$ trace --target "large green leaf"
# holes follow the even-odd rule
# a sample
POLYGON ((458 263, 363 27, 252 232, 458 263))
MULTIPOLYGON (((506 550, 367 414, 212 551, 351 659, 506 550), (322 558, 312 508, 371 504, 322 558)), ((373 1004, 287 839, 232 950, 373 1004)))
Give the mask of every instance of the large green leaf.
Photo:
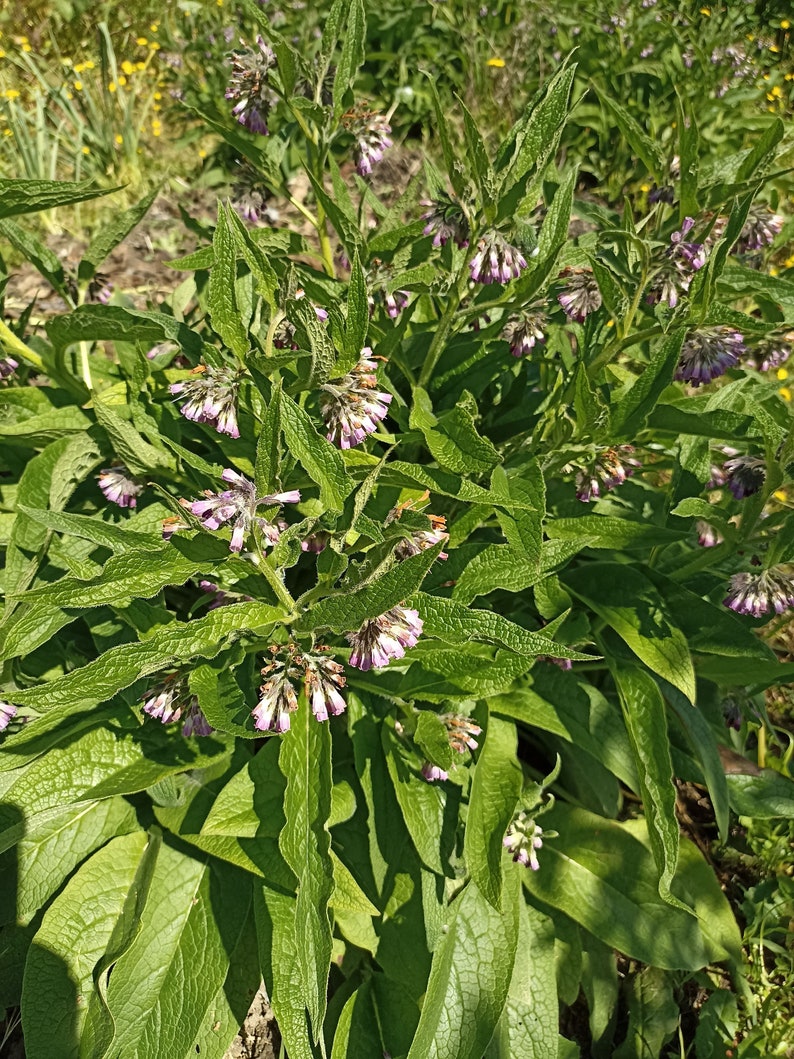
POLYGON ((22 1021, 26 1052, 30 1059, 51 1059, 56 1055, 65 1059, 77 1059, 83 1027, 91 998, 95 995, 93 972, 105 953, 123 911, 147 842, 146 834, 138 832, 114 839, 85 862, 46 912, 31 945, 25 967, 22 998, 22 1021))
POLYGON ((477 760, 471 787, 465 835, 464 855, 469 872, 486 900, 497 909, 500 905, 502 885, 502 865, 504 860, 502 840, 516 808, 523 784, 523 776, 517 757, 517 739, 515 725, 504 721, 495 716, 489 717, 485 741, 477 760))
POLYGON ((624 639, 627 644, 646 665, 680 690, 691 702, 695 702, 695 675, 685 636, 671 618, 669 610, 658 590, 644 573, 636 567, 618 563, 593 563, 562 573, 561 579, 566 587, 585 602, 624 639))
POLYGON ((382 974, 375 973, 351 995, 342 1011, 335 1031, 331 1059, 346 1059, 353 1056, 405 1055, 410 1047, 419 1017, 419 1008, 415 1001, 397 982, 392 981, 382 974))
POLYGON ((490 441, 484 438, 477 432, 471 412, 461 404, 439 418, 434 414, 428 393, 417 386, 414 390, 414 402, 410 418, 410 428, 421 430, 427 445, 435 460, 444 468, 455 473, 482 474, 487 473, 500 462, 500 456, 490 441))
POLYGON ((345 500, 354 485, 347 473, 341 453, 333 444, 319 434, 307 413, 290 398, 285 397, 280 401, 282 427, 288 449, 312 480, 320 486, 320 499, 323 507, 332 512, 338 513, 342 511, 345 500))
POLYGON ((472 880, 449 906, 440 943, 434 953, 431 971, 418 1028, 407 1059, 481 1059, 505 1007, 512 978, 519 932, 520 893, 517 873, 511 872, 507 876, 499 912, 488 903, 472 880))
POLYGON ((333 876, 330 858, 330 835, 327 826, 331 808, 331 747, 329 724, 315 721, 306 696, 301 696, 297 712, 293 714, 291 732, 282 739, 279 766, 287 781, 283 810, 286 820, 278 842, 285 860, 297 877, 298 884, 294 915, 295 945, 301 985, 300 996, 308 1011, 314 1042, 320 1038, 325 1012, 332 944, 328 904, 333 891, 333 876))
POLYGON ((82 281, 88 281, 94 276, 102 264, 115 247, 120 244, 145 216, 159 192, 159 187, 155 187, 132 207, 115 215, 110 221, 102 225, 94 235, 80 262, 78 269, 78 278, 82 281))
POLYGON ((0 180, 0 218, 41 211, 114 193, 120 187, 101 188, 89 181, 77 182, 28 179, 0 180))
POLYGON ((224 206, 219 202, 217 221, 213 237, 213 263, 210 276, 208 303, 213 329, 239 358, 243 358, 249 350, 249 338, 236 302, 235 291, 237 263, 237 244, 224 206))
MULTIPOLYGON (((567 914, 608 945, 639 961, 667 969, 695 970, 715 960, 724 960, 733 950, 735 933, 727 928, 727 919, 732 919, 730 908, 710 870, 692 845, 682 841, 679 850, 679 870, 671 888, 673 893, 696 910, 696 916, 662 901, 658 890, 659 876, 650 850, 628 826, 558 803, 543 818, 543 827, 559 830, 559 838, 546 840, 540 855, 540 870, 525 873, 524 884, 534 896, 567 914), (691 880, 692 857, 701 862, 714 885, 703 879, 695 863, 696 881, 691 880)), ((644 821, 637 824, 648 841, 644 821)))
POLYGON ((252 838, 265 835, 277 838, 284 824, 284 796, 286 781, 278 766, 279 752, 279 740, 269 740, 245 766, 230 779, 217 796, 201 828, 202 835, 230 835, 242 838, 252 838))
POLYGON ((158 858, 137 937, 127 952, 118 961, 110 978, 107 1001, 116 1029, 108 1059, 135 1059, 185 1055, 195 1039, 207 1011, 228 974, 229 956, 239 943, 241 931, 247 927, 251 898, 250 876, 221 864, 210 865, 206 857, 192 857, 165 844, 158 858))

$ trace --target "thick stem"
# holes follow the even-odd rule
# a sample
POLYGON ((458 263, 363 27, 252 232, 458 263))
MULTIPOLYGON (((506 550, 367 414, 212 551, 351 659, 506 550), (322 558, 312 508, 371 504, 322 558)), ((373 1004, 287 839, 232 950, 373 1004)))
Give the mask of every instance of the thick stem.
POLYGON ((464 261, 454 289, 447 304, 429 348, 420 376, 419 385, 426 388, 431 378, 439 360, 464 294, 468 285, 468 261, 464 261))
POLYGON ((4 321, 0 320, 0 343, 8 353, 19 357, 38 370, 44 370, 44 365, 40 356, 31 349, 8 328, 4 321))

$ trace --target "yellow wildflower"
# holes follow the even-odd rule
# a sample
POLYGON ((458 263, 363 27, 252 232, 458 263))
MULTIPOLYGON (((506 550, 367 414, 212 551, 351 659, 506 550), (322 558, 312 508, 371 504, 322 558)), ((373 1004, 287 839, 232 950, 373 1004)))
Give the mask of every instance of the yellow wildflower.
POLYGON ((787 499, 787 495, 785 489, 778 489, 773 493, 773 497, 780 502, 785 502, 787 499))
POLYGON ((108 91, 111 93, 115 93, 117 87, 115 82, 111 81, 108 85, 108 91))
POLYGON ((794 255, 793 255, 786 259, 784 263, 784 267, 789 268, 794 267, 794 255))
POLYGON ((127 78, 123 75, 119 75, 117 83, 122 87, 126 86, 127 82, 127 78))
POLYGON ((711 9, 705 6, 700 8, 700 13, 705 16, 707 16, 707 17, 711 15, 711 9))
POLYGON ((26 53, 31 53, 32 49, 29 43, 25 43, 23 44, 22 45, 22 51, 26 53))
POLYGON ((138 71, 142 71, 146 69, 146 63, 143 61, 137 61, 134 68, 138 71))
POLYGON ((782 19, 780 23, 780 28, 785 30, 789 29, 791 24, 788 19, 782 19))
POLYGON ((651 186, 648 182, 644 182, 641 186, 640 189, 643 193, 647 193, 651 190, 651 186))
POLYGON ((83 87, 83 85, 81 81, 78 80, 73 83, 74 90, 78 92, 82 91, 83 87))
POLYGON ((199 158, 204 159, 207 157, 207 151, 203 149, 199 149, 198 154, 199 158))
POLYGON ((150 41, 149 46, 150 50, 155 51, 160 50, 161 46, 157 41, 150 41))
POLYGON ((95 67, 94 61, 88 60, 82 65, 84 65, 84 69, 89 70, 93 70, 95 67))
POLYGON ((486 65, 490 67, 499 68, 504 68, 505 64, 504 60, 498 57, 492 57, 487 60, 486 65))
POLYGON ((141 36, 136 39, 136 44, 140 46, 145 46, 149 43, 146 37, 141 36))
POLYGON ((135 72, 135 65, 128 60, 124 60, 121 65, 121 68, 124 74, 129 76, 135 72))
POLYGON ((156 101, 160 101, 162 98, 162 93, 156 90, 153 94, 153 99, 156 101))
POLYGON ((780 98, 782 95, 782 89, 776 85, 767 94, 767 99, 771 101, 780 98))
POLYGON ((615 323, 614 319, 609 319, 611 320, 608 320, 606 325, 608 328, 613 327, 615 323))
POLYGON ((781 387, 778 392, 783 399, 789 403, 792 399, 792 390, 788 387, 781 387))
POLYGON ((3 135, 7 137, 12 136, 13 136, 13 132, 10 128, 6 128, 4 131, 3 135))
POLYGON ((5 58, 6 56, 6 52, 2 49, 0 47, 0 59, 5 58))
POLYGON ((775 54, 779 52, 779 48, 776 44, 772 44, 770 45, 769 46, 769 51, 775 54))
POLYGON ((159 23, 155 22, 151 24, 149 28, 152 33, 156 33, 158 31, 159 27, 159 23))
POLYGON ((19 98, 20 94, 19 90, 13 89, 7 89, 3 94, 5 98, 9 100, 13 100, 19 98))
POLYGON ((90 154, 90 148, 87 146, 83 146, 82 148, 82 152, 85 156, 90 154))
POLYGON ((785 381, 789 376, 788 370, 783 367, 777 368, 776 376, 779 381, 785 381))

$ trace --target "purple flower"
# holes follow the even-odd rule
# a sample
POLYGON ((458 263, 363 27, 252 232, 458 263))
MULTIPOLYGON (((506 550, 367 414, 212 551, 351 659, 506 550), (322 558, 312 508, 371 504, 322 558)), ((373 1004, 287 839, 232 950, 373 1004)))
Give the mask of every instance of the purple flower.
POLYGON ((467 749, 472 751, 478 748, 478 738, 482 732, 481 727, 464 715, 453 713, 449 713, 439 716, 447 730, 447 734, 451 749, 462 755, 467 749))
POLYGON ((421 771, 422 777, 428 782, 433 782, 446 781, 448 778, 448 772, 429 761, 425 761, 422 766, 421 771))
POLYGON ((788 361, 794 341, 794 332, 788 332, 781 336, 770 338, 768 337, 760 341, 747 359, 748 364, 760 371, 765 372, 775 369, 788 361))
POLYGON ((544 328, 547 322, 545 314, 541 312, 532 312, 524 311, 520 315, 510 318, 502 330, 502 336, 509 344, 512 355, 518 357, 529 355, 538 343, 544 343, 546 339, 544 328))
POLYGON ((142 491, 145 483, 134 477, 124 466, 107 469, 103 469, 98 476, 98 484, 106 499, 111 502, 123 508, 135 508, 137 503, 137 497, 142 491))
POLYGON ((197 699, 192 698, 185 710, 183 717, 183 723, 181 733, 183 737, 198 736, 209 736, 215 730, 209 722, 200 707, 197 699))
POLYGON ((438 247, 444 246, 451 240, 460 248, 468 247, 469 243, 470 229, 468 220, 461 205, 449 196, 441 193, 436 200, 421 203, 429 209, 421 216, 427 223, 424 229, 424 235, 433 235, 433 246, 438 247))
POLYGON ((233 529, 229 550, 237 552, 241 551, 245 538, 254 527, 259 528, 264 543, 275 544, 280 536, 278 527, 256 513, 260 506, 270 506, 299 502, 301 493, 297 490, 257 497, 254 483, 234 470, 227 468, 222 473, 223 480, 231 485, 230 489, 215 494, 205 490, 205 499, 190 503, 190 511, 201 520, 205 528, 213 531, 230 522, 233 529))
POLYGON ((0 731, 5 730, 9 725, 17 713, 17 707, 14 705, 0 700, 0 731))
POLYGON ((762 204, 755 204, 750 207, 748 217, 741 231, 736 243, 736 249, 738 253, 745 253, 760 250, 765 246, 771 244, 782 229, 785 219, 762 204))
POLYGON ((725 462, 722 469, 726 476, 726 482, 735 499, 739 500, 758 492, 763 486, 766 476, 766 464, 763 458, 751 456, 738 456, 725 462))
POLYGON ((232 112, 238 122, 255 134, 268 135, 267 120, 270 110, 278 98, 268 84, 268 72, 276 63, 276 56, 261 36, 257 36, 255 48, 249 47, 241 40, 242 50, 233 52, 230 58, 232 71, 225 95, 226 99, 235 102, 232 112))
POLYGON ((685 381, 696 387, 724 374, 726 370, 738 366, 740 355, 746 352, 742 334, 727 327, 711 327, 689 333, 683 345, 675 378, 680 381, 685 381))
POLYGON ((685 237, 692 229, 695 223, 693 217, 685 217, 684 221, 680 230, 673 233, 670 238, 671 246, 667 255, 683 270, 697 271, 705 265, 707 257, 705 244, 685 241, 685 237))
POLYGON ((323 531, 317 531, 304 539, 301 543, 301 550, 305 552, 318 554, 325 550, 330 539, 330 533, 323 531))
POLYGON ((370 175, 374 166, 381 161, 386 150, 394 144, 390 137, 391 127, 384 116, 368 109, 357 111, 353 111, 343 117, 343 125, 356 138, 357 170, 362 177, 370 175))
POLYGON ((558 296, 558 301, 567 316, 576 322, 583 323, 587 316, 601 307, 602 303, 601 293, 592 271, 588 269, 568 268, 561 275, 567 279, 567 286, 558 296))
POLYGON ((311 655, 304 658, 306 690, 315 719, 320 722, 328 720, 329 715, 336 716, 345 711, 346 703, 340 692, 346 683, 342 665, 328 657, 311 655))
POLYGON ((179 411, 189 420, 202 423, 212 424, 218 432, 226 434, 233 438, 240 438, 236 415, 236 407, 239 384, 239 376, 235 370, 228 367, 216 368, 200 365, 191 372, 192 378, 169 385, 169 392, 174 395, 183 394, 187 399, 179 411))
POLYGON ((159 720, 164 724, 179 721, 184 705, 185 689, 185 681, 176 674, 172 674, 148 692, 143 704, 143 710, 152 717, 159 720))
POLYGON ((696 520, 696 527, 698 534, 698 544, 702 547, 714 547, 722 543, 724 539, 721 533, 708 523, 702 520, 696 520))
POLYGON ((298 703, 296 691, 287 674, 283 671, 279 672, 278 667, 284 668, 284 662, 274 662, 262 669, 262 675, 267 677, 260 688, 260 698, 252 713, 255 728, 260 731, 268 731, 280 734, 290 729, 290 714, 296 710, 298 703))
POLYGON ((19 362, 12 357, 0 357, 0 380, 6 379, 16 371, 19 366, 19 362))
POLYGON ((417 611, 400 606, 396 606, 379 617, 365 621, 358 631, 345 635, 353 648, 350 659, 351 665, 364 671, 388 665, 390 660, 402 658, 407 649, 415 645, 422 631, 423 623, 417 611))
POLYGON ((759 573, 737 573, 731 577, 728 594, 724 600, 724 605, 738 613, 760 618, 773 610, 777 615, 794 606, 794 578, 778 566, 759 573))
POLYGON ((516 816, 509 826, 503 841, 503 846, 512 856, 514 861, 535 871, 539 870, 539 863, 537 857, 537 852, 543 845, 542 837, 543 831, 529 814, 522 810, 516 816))
POLYGON ((471 279, 475 282, 486 284, 498 283, 507 284, 511 279, 518 278, 527 265, 527 261, 520 249, 508 243, 499 232, 493 231, 488 233, 479 240, 477 251, 470 263, 471 279))
POLYGON ((634 447, 630 445, 622 445, 606 449, 599 452, 588 466, 579 470, 576 477, 576 498, 583 502, 599 499, 603 491, 608 492, 620 485, 638 469, 642 466, 641 462, 633 457, 634 447))
POLYGON ((342 378, 325 383, 321 386, 320 409, 328 431, 326 438, 344 450, 356 446, 377 429, 377 423, 385 418, 392 398, 390 393, 377 391, 376 362, 371 358, 372 349, 365 347, 355 368, 342 378))

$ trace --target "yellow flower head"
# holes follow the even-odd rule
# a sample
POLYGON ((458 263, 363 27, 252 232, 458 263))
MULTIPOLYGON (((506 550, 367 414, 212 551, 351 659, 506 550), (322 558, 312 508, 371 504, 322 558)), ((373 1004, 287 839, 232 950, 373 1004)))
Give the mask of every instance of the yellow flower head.
POLYGON ((780 28, 785 30, 789 29, 791 24, 788 19, 782 19, 780 23, 780 28))
POLYGON ((89 155, 90 153, 90 149, 88 146, 84 146, 83 145, 82 150, 83 155, 89 155))
POLYGON ((136 68, 134 64, 128 60, 124 60, 121 65, 121 68, 124 74, 129 76, 134 73, 136 68))
POLYGON ((7 100, 13 100, 19 98, 20 94, 19 90, 13 89, 7 89, 3 94, 7 100))
POLYGON ((777 368, 776 376, 779 381, 784 381, 789 378, 789 373, 787 369, 783 367, 777 368))
POLYGON ((792 398, 792 392, 790 388, 786 387, 781 387, 778 392, 783 399, 788 402, 791 402, 792 398))
POLYGON ((700 8, 700 13, 705 16, 707 17, 711 15, 711 9, 705 6, 700 8))
POLYGON ((115 93, 117 88, 116 83, 112 81, 108 84, 108 91, 111 93, 115 93))
POLYGON ((79 92, 83 90, 83 85, 81 81, 78 80, 73 83, 74 90, 79 92))
POLYGON ((118 146, 119 145, 123 144, 123 139, 122 135, 118 134, 115 137, 115 142, 118 146))
POLYGON ((499 68, 505 68, 505 62, 502 58, 496 57, 492 57, 487 60, 486 65, 490 67, 499 68))
POLYGON ((122 87, 126 86, 127 82, 127 78, 123 75, 118 76, 118 85, 122 86, 122 87))
POLYGON ((146 37, 141 36, 136 39, 136 44, 140 46, 145 46, 149 43, 146 37))

